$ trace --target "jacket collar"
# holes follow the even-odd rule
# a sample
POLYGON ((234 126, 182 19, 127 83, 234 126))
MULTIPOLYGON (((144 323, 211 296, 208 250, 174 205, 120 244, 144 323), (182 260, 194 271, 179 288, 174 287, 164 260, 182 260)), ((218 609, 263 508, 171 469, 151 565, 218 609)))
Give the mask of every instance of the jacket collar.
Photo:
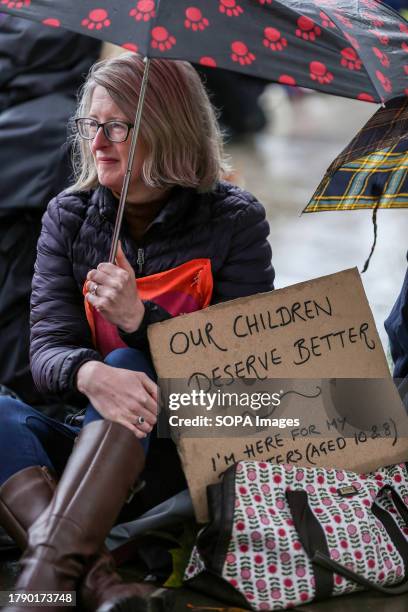
MULTIPOLYGON (((206 197, 206 194, 199 194, 195 189, 176 186, 171 191, 167 202, 157 216, 147 228, 146 232, 155 226, 161 226, 170 229, 178 224, 181 218, 183 218, 191 206, 197 206, 197 198, 206 197)), ((98 207, 101 217, 113 224, 115 221, 116 213, 118 205, 118 201, 110 190, 100 185, 94 192, 92 196, 92 202, 98 207)))

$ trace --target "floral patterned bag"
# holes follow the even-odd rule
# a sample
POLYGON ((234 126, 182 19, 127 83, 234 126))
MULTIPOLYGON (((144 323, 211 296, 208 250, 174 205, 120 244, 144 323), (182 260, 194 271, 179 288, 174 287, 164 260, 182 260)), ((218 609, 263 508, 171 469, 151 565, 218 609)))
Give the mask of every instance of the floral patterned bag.
POLYGON ((388 594, 408 593, 408 464, 400 464, 365 475, 336 469, 310 468, 242 460, 227 470, 221 483, 207 487, 211 522, 199 533, 184 579, 194 587, 209 592, 233 604, 256 610, 282 610, 309 602, 368 588, 388 594))

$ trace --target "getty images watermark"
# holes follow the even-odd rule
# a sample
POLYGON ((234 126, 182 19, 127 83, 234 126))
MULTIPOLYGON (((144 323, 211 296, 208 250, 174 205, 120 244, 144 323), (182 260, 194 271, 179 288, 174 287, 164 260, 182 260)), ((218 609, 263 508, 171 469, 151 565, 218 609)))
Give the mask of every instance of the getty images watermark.
POLYGON ((260 392, 247 393, 227 392, 219 390, 211 392, 193 390, 189 392, 169 393, 167 406, 170 411, 177 411, 184 408, 200 408, 208 412, 214 411, 221 412, 231 408, 236 408, 240 410, 240 414, 218 414, 214 416, 206 414, 198 414, 188 417, 171 414, 168 419, 170 427, 262 427, 276 427, 282 429, 289 427, 298 427, 300 423, 300 418, 278 418, 262 416, 257 414, 251 414, 251 410, 255 412, 262 409, 273 413, 274 409, 280 406, 283 391, 274 393, 260 392))

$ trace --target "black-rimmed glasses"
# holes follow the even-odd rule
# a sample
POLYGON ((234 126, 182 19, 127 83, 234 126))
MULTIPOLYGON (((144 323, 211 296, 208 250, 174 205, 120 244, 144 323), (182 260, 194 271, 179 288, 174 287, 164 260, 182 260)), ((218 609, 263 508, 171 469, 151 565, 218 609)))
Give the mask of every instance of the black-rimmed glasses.
POLYGON ((89 118, 76 118, 75 122, 79 135, 84 139, 89 140, 93 140, 96 136, 99 128, 102 127, 105 136, 110 142, 120 143, 125 141, 128 137, 130 129, 134 127, 134 124, 128 123, 123 121, 111 120, 104 123, 98 123, 95 119, 89 118))

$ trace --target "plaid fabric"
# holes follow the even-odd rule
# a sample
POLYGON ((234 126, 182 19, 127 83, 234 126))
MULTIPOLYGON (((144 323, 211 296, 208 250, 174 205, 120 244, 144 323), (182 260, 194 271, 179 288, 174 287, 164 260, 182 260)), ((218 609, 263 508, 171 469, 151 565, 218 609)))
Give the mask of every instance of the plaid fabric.
POLYGON ((347 210, 373 208, 408 208, 408 97, 394 99, 383 108, 380 108, 343 151, 332 163, 309 203, 303 212, 314 212, 332 210, 347 210))

